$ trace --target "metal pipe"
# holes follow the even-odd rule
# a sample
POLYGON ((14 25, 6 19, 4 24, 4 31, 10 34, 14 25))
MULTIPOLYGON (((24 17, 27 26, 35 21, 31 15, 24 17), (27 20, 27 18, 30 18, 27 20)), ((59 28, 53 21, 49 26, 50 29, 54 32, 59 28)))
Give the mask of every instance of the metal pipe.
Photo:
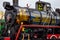
POLYGON ((24 40, 24 33, 23 36, 22 40, 24 40))
POLYGON ((30 40, 30 34, 28 34, 28 40, 30 40))
POLYGON ((13 0, 13 6, 18 6, 18 0, 13 0))

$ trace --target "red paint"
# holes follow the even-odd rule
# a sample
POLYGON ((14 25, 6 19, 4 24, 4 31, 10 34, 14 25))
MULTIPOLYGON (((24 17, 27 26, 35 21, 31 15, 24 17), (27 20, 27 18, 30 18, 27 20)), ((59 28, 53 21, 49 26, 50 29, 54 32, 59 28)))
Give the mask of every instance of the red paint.
POLYGON ((4 40, 10 40, 10 37, 5 37, 4 40))
POLYGON ((56 39, 59 39, 60 34, 48 34, 47 37, 49 40, 51 36, 54 35, 58 38, 56 39))

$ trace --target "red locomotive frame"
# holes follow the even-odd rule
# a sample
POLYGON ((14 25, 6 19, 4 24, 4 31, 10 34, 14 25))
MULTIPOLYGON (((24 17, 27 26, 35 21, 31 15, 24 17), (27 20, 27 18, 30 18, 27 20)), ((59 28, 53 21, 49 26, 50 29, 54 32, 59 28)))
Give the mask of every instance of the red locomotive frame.
MULTIPOLYGON (((33 27, 40 28, 60 28, 60 26, 55 26, 43 25, 21 25, 16 36, 16 39, 14 40, 17 40, 19 36, 20 32, 21 34, 22 27, 30 27, 35 28, 33 27)), ((53 38, 53 36, 57 38, 55 39, 58 39, 60 35, 60 34, 47 34, 47 39, 51 39, 52 36, 53 38)))

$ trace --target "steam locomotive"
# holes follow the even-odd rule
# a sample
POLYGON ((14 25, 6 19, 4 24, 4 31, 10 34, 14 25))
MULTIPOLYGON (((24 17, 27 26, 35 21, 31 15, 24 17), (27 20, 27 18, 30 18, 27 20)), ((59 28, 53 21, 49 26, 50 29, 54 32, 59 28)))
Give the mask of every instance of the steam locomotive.
POLYGON ((14 9, 11 7, 13 6, 9 7, 13 9, 9 10, 6 9, 5 17, 6 21, 6 22, 10 20, 9 19, 12 20, 13 23, 14 19, 16 23, 17 22, 19 24, 22 22, 26 24, 30 23, 28 24, 34 24, 47 25, 58 25, 60 23, 59 19, 60 21, 60 16, 56 13, 45 11, 40 11, 35 9, 24 7, 14 7, 14 9), (17 10, 18 10, 18 11, 17 12, 17 10), (12 19, 10 19, 10 18, 11 18, 12 19))
MULTIPOLYGON (((57 12, 53 12, 51 9, 51 7, 50 3, 42 2, 38 1, 40 2, 36 2, 36 8, 35 9, 26 7, 19 7, 17 2, 14 0, 13 2, 13 6, 12 4, 11 6, 9 2, 5 2, 4 1, 3 6, 6 10, 5 11, 5 25, 6 23, 5 28, 7 28, 7 32, 9 30, 11 34, 10 33, 11 38, 12 36, 15 37, 14 35, 17 31, 20 26, 21 22, 23 22, 23 24, 32 24, 45 25, 58 25, 59 27, 60 23, 60 17, 58 13, 57 12)), ((13 37, 12 39, 14 40, 13 37)), ((44 30, 43 29, 43 31, 44 31, 44 30)))

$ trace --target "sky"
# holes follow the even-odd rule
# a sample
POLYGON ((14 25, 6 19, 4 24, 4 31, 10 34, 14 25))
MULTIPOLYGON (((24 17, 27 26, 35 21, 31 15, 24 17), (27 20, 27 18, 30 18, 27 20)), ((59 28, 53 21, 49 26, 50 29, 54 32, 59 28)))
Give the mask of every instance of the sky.
MULTIPOLYGON (((28 3, 30 8, 35 8, 35 2, 39 0, 19 0, 19 6, 24 7, 26 7, 27 2, 28 3)), ((43 1, 51 3, 51 5, 53 9, 60 8, 60 0, 40 0, 43 1)), ((12 6, 12 0, 0 0, 0 11, 5 11, 3 7, 3 2, 6 1, 11 3, 12 6)))

